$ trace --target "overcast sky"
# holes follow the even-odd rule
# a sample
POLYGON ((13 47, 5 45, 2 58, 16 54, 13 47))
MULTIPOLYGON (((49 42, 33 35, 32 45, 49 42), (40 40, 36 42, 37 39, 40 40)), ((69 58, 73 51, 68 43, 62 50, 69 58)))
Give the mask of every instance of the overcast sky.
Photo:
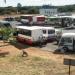
POLYGON ((5 0, 7 1, 5 5, 4 0, 0 0, 0 5, 1 7, 10 6, 17 6, 17 3, 21 3, 23 7, 24 6, 38 6, 36 5, 40 6, 38 5, 51 4, 57 6, 64 5, 75 4, 75 0, 5 0))

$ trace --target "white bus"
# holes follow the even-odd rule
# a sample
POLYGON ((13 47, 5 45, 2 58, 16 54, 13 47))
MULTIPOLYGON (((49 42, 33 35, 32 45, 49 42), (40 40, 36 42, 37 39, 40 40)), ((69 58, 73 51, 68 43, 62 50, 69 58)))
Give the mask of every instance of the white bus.
POLYGON ((17 40, 24 43, 31 45, 38 43, 42 43, 46 41, 45 40, 43 37, 43 33, 41 29, 39 28, 34 27, 20 26, 15 27, 17 28, 19 32, 18 33, 17 40))
POLYGON ((61 52, 65 52, 69 50, 74 51, 75 51, 75 33, 63 33, 61 38, 59 42, 58 48, 61 52))

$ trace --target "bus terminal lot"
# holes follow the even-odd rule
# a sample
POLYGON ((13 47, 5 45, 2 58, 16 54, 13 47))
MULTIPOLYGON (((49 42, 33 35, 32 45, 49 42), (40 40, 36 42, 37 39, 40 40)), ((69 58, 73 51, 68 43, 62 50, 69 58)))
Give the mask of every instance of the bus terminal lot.
POLYGON ((58 47, 58 46, 56 42, 48 42, 48 43, 40 48, 42 50, 51 51, 49 52, 54 52, 58 47))

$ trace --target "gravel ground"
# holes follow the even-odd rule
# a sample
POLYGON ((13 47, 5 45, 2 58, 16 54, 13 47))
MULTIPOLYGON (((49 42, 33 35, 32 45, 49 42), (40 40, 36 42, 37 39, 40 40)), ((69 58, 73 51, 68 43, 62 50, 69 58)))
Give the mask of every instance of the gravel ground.
POLYGON ((51 52, 54 52, 58 47, 59 46, 55 43, 57 42, 52 42, 48 43, 40 49, 44 50, 49 51, 51 52))

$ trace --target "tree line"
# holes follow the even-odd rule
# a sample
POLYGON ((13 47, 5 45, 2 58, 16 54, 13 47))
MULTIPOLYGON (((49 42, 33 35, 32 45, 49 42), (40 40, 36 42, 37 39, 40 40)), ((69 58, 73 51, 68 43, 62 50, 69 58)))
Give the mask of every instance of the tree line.
MULTIPOLYGON (((40 10, 41 6, 23 6, 19 3, 18 2, 17 7, 7 6, 9 7, 0 7, 0 15, 9 14, 39 14, 39 8, 40 10)), ((58 12, 75 12, 75 5, 67 5, 63 6, 56 6, 58 10, 58 12)))
POLYGON ((60 6, 57 7, 59 12, 75 12, 75 3, 74 5, 70 5, 60 6))
POLYGON ((17 7, 10 6, 6 7, 0 7, 0 15, 9 14, 39 14, 39 10, 40 6, 23 6, 19 3, 18 2, 17 7))

